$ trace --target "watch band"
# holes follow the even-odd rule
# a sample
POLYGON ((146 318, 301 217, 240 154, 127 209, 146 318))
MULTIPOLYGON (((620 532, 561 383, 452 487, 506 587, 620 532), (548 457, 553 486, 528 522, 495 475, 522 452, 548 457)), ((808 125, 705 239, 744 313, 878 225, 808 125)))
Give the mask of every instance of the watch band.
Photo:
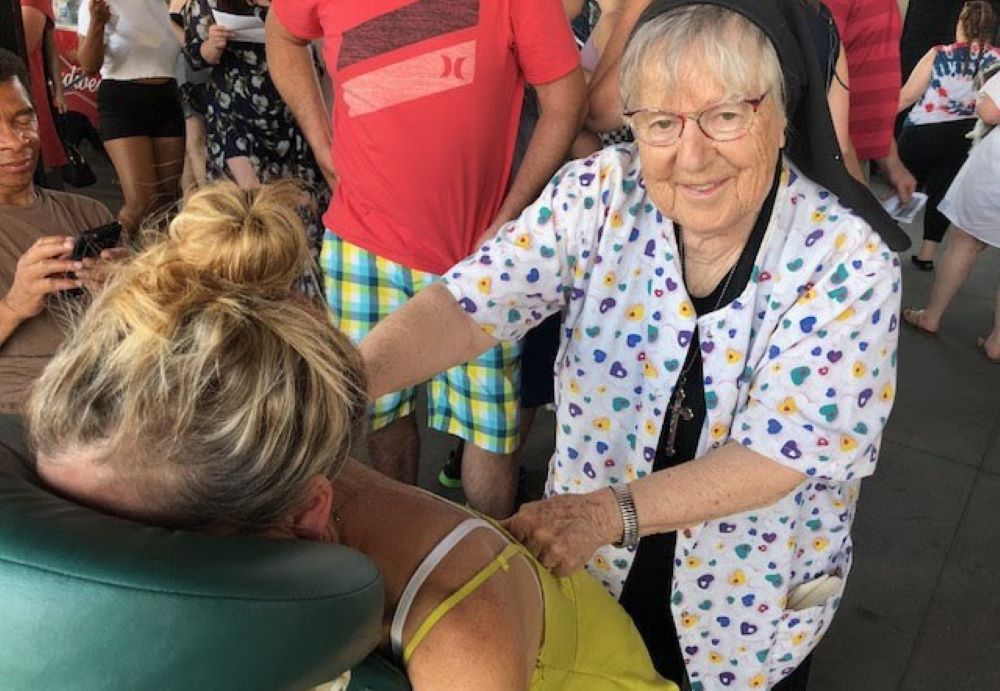
POLYGON ((615 547, 633 548, 639 543, 639 527, 637 511, 631 490, 627 484, 615 484, 610 487, 615 496, 621 515, 623 526, 622 538, 614 544, 615 547))

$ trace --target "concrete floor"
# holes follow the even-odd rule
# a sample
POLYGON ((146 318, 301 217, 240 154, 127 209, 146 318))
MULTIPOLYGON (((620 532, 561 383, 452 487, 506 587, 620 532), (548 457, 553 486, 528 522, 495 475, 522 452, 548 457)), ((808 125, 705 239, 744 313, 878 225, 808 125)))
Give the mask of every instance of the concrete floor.
MULTIPOLYGON (((903 327, 897 402, 888 427, 877 473, 865 482, 855 527, 856 561, 840 611, 814 658, 811 691, 960 689, 973 691, 1000 689, 1000 530, 993 528, 1000 518, 1000 367, 990 363, 975 349, 975 336, 987 334, 992 323, 994 290, 1000 273, 1000 251, 987 250, 947 314, 939 337, 932 338, 903 327)), ((541 412, 521 456, 532 494, 539 494, 556 424, 552 413, 541 412)), ((442 491, 434 480, 454 440, 424 429, 420 485, 459 500, 460 492, 442 491)), ((903 257, 904 306, 925 304, 934 276, 914 270, 906 253, 903 257)), ((121 195, 110 182, 110 167, 91 155, 102 183, 85 191, 117 210, 121 195)), ((915 243, 920 242, 920 221, 908 230, 915 243)))

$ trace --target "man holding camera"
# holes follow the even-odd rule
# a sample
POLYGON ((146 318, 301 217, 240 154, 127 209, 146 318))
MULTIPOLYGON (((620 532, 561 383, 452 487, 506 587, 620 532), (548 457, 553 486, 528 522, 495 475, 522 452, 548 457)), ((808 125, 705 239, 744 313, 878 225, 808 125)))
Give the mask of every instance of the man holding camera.
POLYGON ((32 179, 39 159, 40 142, 36 110, 30 95, 27 72, 24 63, 13 53, 0 48, 0 297, 0 415, 18 414, 29 389, 63 338, 56 316, 49 306, 61 291, 77 289, 85 279, 88 268, 84 262, 71 260, 76 234, 81 230, 110 223, 114 220, 107 208, 99 202, 82 196, 37 188, 32 179))

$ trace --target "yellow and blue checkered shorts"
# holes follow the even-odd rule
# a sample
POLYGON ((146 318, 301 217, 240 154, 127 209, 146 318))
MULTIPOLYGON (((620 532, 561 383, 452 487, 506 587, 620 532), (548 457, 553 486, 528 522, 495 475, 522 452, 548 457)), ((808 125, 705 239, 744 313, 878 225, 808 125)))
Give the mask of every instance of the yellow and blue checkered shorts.
MULTIPOLYGON (((516 450, 519 438, 518 421, 520 377, 520 346, 516 343, 504 342, 472 361, 439 374, 430 380, 428 395, 428 427, 459 437, 484 450, 499 454, 510 454, 516 450)), ((327 301, 333 313, 335 325, 357 344, 382 319, 390 314, 423 288, 439 280, 439 276, 407 267, 369 252, 338 237, 328 229, 324 236, 321 255, 327 301)), ((411 387, 376 399, 372 416, 372 429, 377 430, 413 412, 417 390, 411 387)))

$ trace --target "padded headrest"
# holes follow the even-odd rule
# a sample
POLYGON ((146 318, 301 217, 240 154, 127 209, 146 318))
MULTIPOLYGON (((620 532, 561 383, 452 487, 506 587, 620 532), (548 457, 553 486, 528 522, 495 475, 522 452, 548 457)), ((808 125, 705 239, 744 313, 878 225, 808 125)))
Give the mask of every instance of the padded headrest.
POLYGON ((230 689, 251 690, 304 689, 331 680, 366 657, 380 641, 384 588, 374 564, 349 548, 305 541, 218 537, 152 527, 104 515, 59 498, 36 485, 20 460, 0 446, 0 683, 4 689, 230 689))

